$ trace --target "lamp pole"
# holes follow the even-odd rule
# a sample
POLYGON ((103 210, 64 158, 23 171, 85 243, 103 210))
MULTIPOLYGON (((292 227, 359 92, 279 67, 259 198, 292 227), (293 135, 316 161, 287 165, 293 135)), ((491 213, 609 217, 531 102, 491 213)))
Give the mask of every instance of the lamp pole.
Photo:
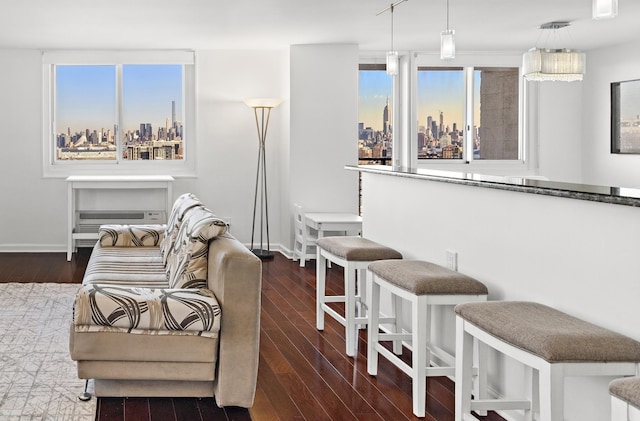
POLYGON ((269 229, 268 206, 267 181, 266 162, 266 152, 265 145, 271 109, 278 106, 282 101, 278 99, 248 99, 244 102, 249 106, 253 108, 257 127, 259 146, 255 188, 251 240, 251 251, 262 260, 273 259, 274 255, 270 248, 269 229), (260 191, 260 244, 259 248, 254 248, 255 231, 256 223, 256 213, 258 209, 258 191, 260 191), (266 249, 264 241, 263 234, 266 234, 266 249))

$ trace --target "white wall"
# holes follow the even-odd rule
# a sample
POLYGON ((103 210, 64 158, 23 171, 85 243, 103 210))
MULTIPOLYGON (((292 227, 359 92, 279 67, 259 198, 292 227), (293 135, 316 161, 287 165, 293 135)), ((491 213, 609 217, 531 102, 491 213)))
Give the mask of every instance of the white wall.
POLYGON ((357 140, 358 86, 358 46, 353 44, 340 45, 296 45, 291 47, 291 170, 290 174, 291 192, 290 204, 299 203, 309 211, 329 211, 358 213, 358 174, 342 170, 346 164, 357 164, 358 150, 357 140))
POLYGON ((589 51, 587 57, 587 71, 583 83, 583 129, 584 139, 582 151, 584 183, 640 188, 640 155, 610 154, 610 83, 629 80, 640 79, 640 56, 635 53, 640 47, 640 40, 629 44, 589 51))
POLYGON ((0 250, 6 248, 16 250, 47 249, 64 249, 66 218, 66 185, 62 180, 41 179, 41 131, 42 100, 41 96, 42 76, 41 54, 37 51, 0 50, 0 93, 0 126, 2 130, 1 138, 3 147, 0 156, 0 250))
MULTIPOLYGON (((219 216, 231 218, 231 231, 241 242, 250 243, 258 145, 254 112, 242 102, 248 97, 278 97, 284 99, 283 103, 272 111, 266 143, 271 245, 288 253, 293 246, 291 204, 298 200, 310 209, 357 212, 358 200, 357 174, 343 170, 344 165, 357 163, 357 77, 358 49, 355 44, 343 45, 299 45, 287 50, 259 51, 198 51, 196 56, 197 148, 197 177, 177 179, 174 185, 174 196, 189 191, 194 193, 219 216)), ((1 50, 0 107, 5 153, 0 155, 0 212, 0 251, 63 251, 66 247, 66 184, 63 179, 41 178, 42 124, 42 69, 40 52, 36 50, 1 50)), ((88 195, 83 202, 100 206, 104 201, 94 195, 88 195)), ((143 194, 138 200, 157 203, 158 197, 143 194)))
POLYGON ((582 120, 582 111, 583 103, 582 98, 584 86, 581 82, 526 82, 530 85, 536 84, 538 99, 537 111, 538 117, 538 174, 555 181, 582 183, 582 172, 581 151, 585 142, 582 120))
MULTIPOLYGON (((489 290, 489 299, 537 301, 640 340, 640 307, 637 303, 640 296, 640 261, 637 257, 640 246, 640 209, 628 206, 610 205, 585 201, 365 173, 363 177, 363 232, 366 237, 399 250, 407 258, 425 259, 442 265, 446 264, 445 249, 458 252, 459 271, 484 282, 489 290)), ((581 378, 568 381, 566 421, 599 421, 608 419, 609 398, 607 386, 611 378, 590 379, 581 378)), ((522 369, 502 358, 492 358, 489 366, 491 385, 495 391, 512 396, 522 389, 522 369)), ((451 315, 446 321, 444 344, 451 350, 453 343, 454 322, 451 315)))
POLYGON ((191 191, 220 216, 231 217, 231 232, 242 242, 249 243, 251 239, 251 228, 258 148, 258 137, 253 110, 243 103, 246 98, 269 97, 283 98, 283 103, 272 111, 266 141, 266 152, 271 244, 280 244, 280 221, 282 186, 281 172, 283 168, 280 151, 288 145, 289 108, 288 55, 286 51, 198 51, 197 56, 197 125, 198 147, 197 178, 176 181, 176 193, 191 191))
MULTIPOLYGON (((246 97, 273 96, 285 99, 284 103, 273 111, 267 141, 267 153, 270 189, 270 210, 272 217, 271 241, 276 245, 280 243, 280 219, 282 190, 287 181, 281 175, 282 150, 288 145, 289 109, 289 90, 288 79, 289 59, 287 51, 199 51, 197 55, 197 178, 179 179, 174 184, 174 196, 189 191, 194 192, 218 215, 231 217, 232 231, 242 242, 250 242, 252 209, 258 146, 254 112, 242 102, 246 97)), ((42 69, 40 52, 36 50, 1 50, 0 107, 4 153, 0 154, 0 213, 0 251, 63 251, 66 247, 66 182, 62 179, 45 179, 41 177, 42 89, 42 69)))

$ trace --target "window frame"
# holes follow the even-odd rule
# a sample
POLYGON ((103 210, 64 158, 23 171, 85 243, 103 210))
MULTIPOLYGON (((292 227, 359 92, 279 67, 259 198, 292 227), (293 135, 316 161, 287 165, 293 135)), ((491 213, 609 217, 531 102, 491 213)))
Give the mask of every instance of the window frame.
POLYGON ((465 142, 471 142, 470 130, 473 126, 472 114, 473 110, 473 77, 475 68, 510 67, 519 68, 518 147, 518 160, 501 160, 473 159, 473 153, 465 146, 465 159, 418 159, 417 149, 418 145, 418 124, 413 124, 409 127, 412 152, 410 158, 411 168, 433 168, 457 171, 464 171, 481 172, 485 171, 498 172, 506 174, 513 172, 533 171, 537 166, 537 114, 535 105, 537 101, 537 90, 522 78, 521 69, 521 55, 493 53, 475 54, 457 54, 456 59, 443 61, 437 54, 416 52, 411 55, 410 75, 399 75, 410 78, 412 88, 410 93, 412 106, 410 110, 411 116, 410 121, 417 122, 417 76, 419 67, 440 68, 463 68, 464 73, 466 98, 464 122, 465 136, 465 142))
MULTIPOLYGON (((196 128, 195 55, 194 51, 178 50, 156 51, 42 51, 43 79, 43 109, 42 158, 43 178, 66 177, 73 175, 112 175, 116 173, 131 175, 156 175, 195 176, 196 152, 195 126, 196 128), (178 160, 123 160, 121 156, 122 144, 116 144, 117 150, 116 159, 107 161, 64 161, 55 159, 55 91, 56 87, 55 66, 60 65, 110 65, 119 66, 127 64, 178 64, 183 66, 183 95, 184 137, 183 141, 184 159, 178 160)), ((121 79, 116 78, 116 101, 121 103, 121 79)), ((121 121, 123 116, 118 115, 116 120, 121 121)), ((117 128, 121 133, 122 127, 117 128)))
MULTIPOLYGON (((386 64, 384 60, 374 59, 369 58, 360 60, 358 68, 358 76, 363 71, 377 71, 386 72, 386 64)), ((393 134, 393 121, 391 122, 392 132, 392 143, 391 145, 392 157, 371 158, 372 164, 359 164, 362 165, 387 165, 386 162, 392 162, 393 156, 393 148, 395 140, 393 134), (384 164, 375 163, 376 160, 382 161, 384 164)), ((393 86, 391 87, 391 92, 388 98, 392 107, 392 118, 393 116, 393 86)), ((360 92, 360 77, 358 78, 358 92, 360 92)), ((358 149, 358 161, 362 160, 359 155, 360 151, 358 149)), ((391 83, 393 85, 393 80, 392 78, 391 83)), ((358 114, 360 114, 360 110, 358 110, 358 114)), ((360 120, 356 123, 359 124, 360 120)), ((360 108, 360 102, 358 103, 360 108)))

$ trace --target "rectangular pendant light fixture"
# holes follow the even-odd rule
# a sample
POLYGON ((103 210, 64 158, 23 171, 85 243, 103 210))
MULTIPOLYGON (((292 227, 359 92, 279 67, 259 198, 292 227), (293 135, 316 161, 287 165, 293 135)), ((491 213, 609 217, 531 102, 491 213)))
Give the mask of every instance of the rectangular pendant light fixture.
POLYGON ((593 9, 592 10, 592 19, 604 19, 613 18, 617 16, 618 12, 618 0, 592 0, 593 9))

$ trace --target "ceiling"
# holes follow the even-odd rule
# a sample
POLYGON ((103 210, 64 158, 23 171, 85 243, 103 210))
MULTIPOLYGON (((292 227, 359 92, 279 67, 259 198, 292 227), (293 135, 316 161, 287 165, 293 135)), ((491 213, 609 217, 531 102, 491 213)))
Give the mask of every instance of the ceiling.
MULTIPOLYGON (((0 27, 0 48, 75 49, 147 49, 151 48, 220 49, 286 49, 291 44, 357 43, 363 51, 384 51, 390 48, 391 16, 389 11, 377 16, 378 12, 392 4, 387 0, 46 0, 4 0, 3 5, 3 23, 0 27)), ((595 21, 591 19, 591 0, 450 0, 450 27, 455 30, 457 51, 497 51, 520 52, 533 47, 574 48, 587 50, 640 39, 640 0, 619 0, 619 15, 614 19, 595 21), (572 21, 571 27, 555 31, 540 31, 539 24, 558 20, 572 21), (548 41, 548 35, 554 35, 557 41, 548 41)), ((394 8, 394 43, 397 50, 438 51, 440 32, 446 28, 446 0, 409 0, 394 8)))

